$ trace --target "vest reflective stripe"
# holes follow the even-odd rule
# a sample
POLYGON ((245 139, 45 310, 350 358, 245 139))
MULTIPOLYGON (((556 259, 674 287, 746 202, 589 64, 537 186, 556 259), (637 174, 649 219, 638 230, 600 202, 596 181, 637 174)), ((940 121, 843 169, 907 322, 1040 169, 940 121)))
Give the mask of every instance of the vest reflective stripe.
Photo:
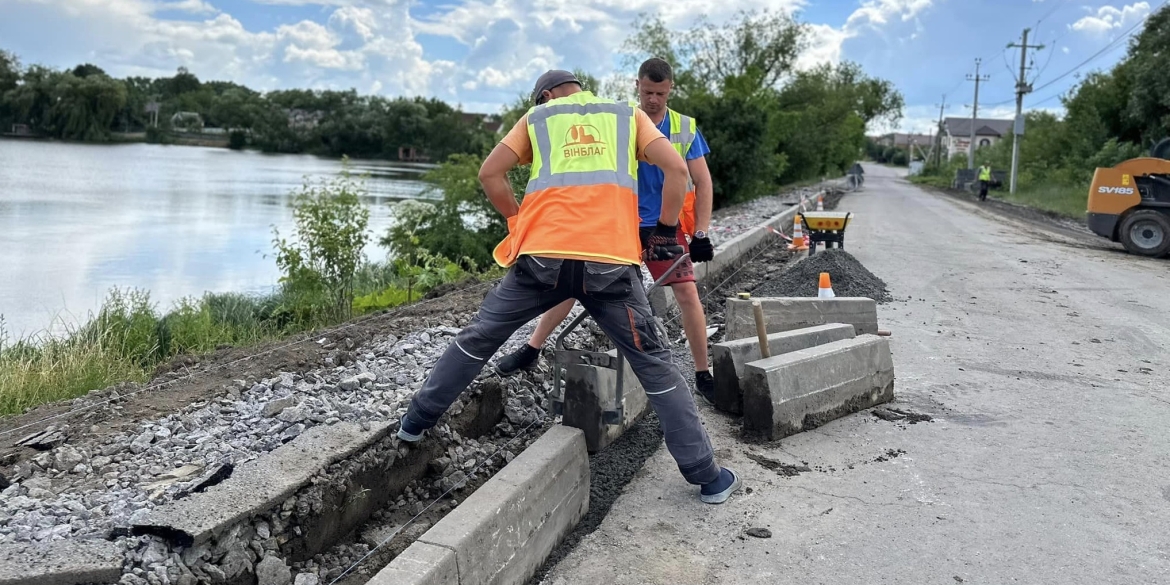
MULTIPOLYGON (((675 149, 684 160, 696 137, 696 127, 694 119, 668 108, 669 126, 669 134, 667 138, 675 149)), ((695 190, 693 182, 688 172, 688 179, 684 201, 679 217, 679 225, 684 234, 693 236, 695 229, 695 190)))
POLYGON ((532 163, 525 195, 518 214, 508 220, 509 234, 492 252, 498 265, 509 267, 522 254, 584 259, 605 263, 635 265, 639 264, 641 249, 638 234, 637 175, 636 144, 634 138, 636 105, 598 98, 589 92, 583 91, 530 109, 527 116, 527 129, 532 148, 532 163))

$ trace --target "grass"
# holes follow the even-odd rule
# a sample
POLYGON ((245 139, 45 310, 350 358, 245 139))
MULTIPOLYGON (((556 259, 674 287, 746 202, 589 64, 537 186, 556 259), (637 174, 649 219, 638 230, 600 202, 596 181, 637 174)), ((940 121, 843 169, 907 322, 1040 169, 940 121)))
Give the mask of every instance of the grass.
POLYGON ((1054 213, 1070 219, 1081 220, 1085 218, 1088 194, 1088 186, 1050 185, 1041 186, 1023 186, 1017 190, 1017 194, 1010 194, 1006 189, 992 194, 1007 201, 1033 208, 1054 213))
POLYGON ((179 299, 169 311, 160 314, 146 291, 111 289, 98 312, 79 327, 58 321, 60 336, 44 332, 13 341, 8 339, 0 316, 0 416, 15 414, 44 403, 75 398, 94 390, 125 382, 144 382, 158 365, 179 356, 206 354, 224 346, 247 347, 347 321, 351 316, 374 312, 421 299, 433 286, 466 278, 467 274, 447 264, 406 279, 395 275, 389 264, 368 264, 359 269, 354 285, 355 300, 352 313, 339 314, 333 304, 320 293, 284 289, 270 295, 215 294, 179 299))
MULTIPOLYGON (((1083 220, 1086 214, 1088 185, 1045 184, 1043 185, 1021 185, 1013 196, 1005 185, 1000 189, 989 192, 991 197, 1076 220, 1083 220)), ((951 180, 949 176, 938 174, 918 175, 909 178, 911 183, 942 189, 950 189, 951 180)))

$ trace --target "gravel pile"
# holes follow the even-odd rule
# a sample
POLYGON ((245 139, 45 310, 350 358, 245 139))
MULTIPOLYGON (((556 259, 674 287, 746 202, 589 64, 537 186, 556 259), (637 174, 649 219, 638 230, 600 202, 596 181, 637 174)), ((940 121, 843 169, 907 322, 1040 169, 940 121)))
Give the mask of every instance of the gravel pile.
POLYGON ((765 281, 752 291, 753 296, 770 297, 814 297, 818 295, 819 275, 823 272, 829 272, 833 290, 836 296, 845 297, 865 297, 873 299, 879 303, 885 303, 893 300, 884 281, 873 274, 851 255, 843 250, 834 249, 820 252, 800 260, 778 275, 765 281))

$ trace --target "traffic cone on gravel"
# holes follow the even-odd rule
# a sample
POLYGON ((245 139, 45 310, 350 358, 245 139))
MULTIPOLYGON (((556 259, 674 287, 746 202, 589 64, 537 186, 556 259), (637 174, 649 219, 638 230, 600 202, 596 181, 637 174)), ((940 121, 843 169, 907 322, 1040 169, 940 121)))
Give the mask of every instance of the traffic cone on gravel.
POLYGON ((819 192, 817 196, 817 211, 824 211, 823 200, 823 192, 819 192))
POLYGON ((830 274, 827 272, 823 272, 819 274, 818 298, 835 298, 835 294, 832 288, 831 283, 830 274))
POLYGON ((789 250, 807 250, 808 246, 802 231, 802 216, 798 214, 794 216, 794 224, 792 242, 789 246, 789 250))

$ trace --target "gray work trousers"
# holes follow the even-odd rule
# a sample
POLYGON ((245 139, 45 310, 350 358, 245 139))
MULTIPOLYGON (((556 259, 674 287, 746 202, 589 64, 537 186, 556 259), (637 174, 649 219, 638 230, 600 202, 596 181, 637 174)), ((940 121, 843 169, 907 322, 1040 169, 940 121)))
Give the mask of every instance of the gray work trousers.
POLYGON ((720 473, 709 438, 700 421, 692 393, 656 329, 638 266, 521 256, 498 285, 489 292, 472 322, 460 332, 435 365, 423 386, 412 399, 406 416, 421 428, 431 428, 475 378, 489 359, 518 328, 569 298, 575 298, 616 345, 641 383, 659 419, 667 447, 687 482, 700 485, 716 480, 720 473))

